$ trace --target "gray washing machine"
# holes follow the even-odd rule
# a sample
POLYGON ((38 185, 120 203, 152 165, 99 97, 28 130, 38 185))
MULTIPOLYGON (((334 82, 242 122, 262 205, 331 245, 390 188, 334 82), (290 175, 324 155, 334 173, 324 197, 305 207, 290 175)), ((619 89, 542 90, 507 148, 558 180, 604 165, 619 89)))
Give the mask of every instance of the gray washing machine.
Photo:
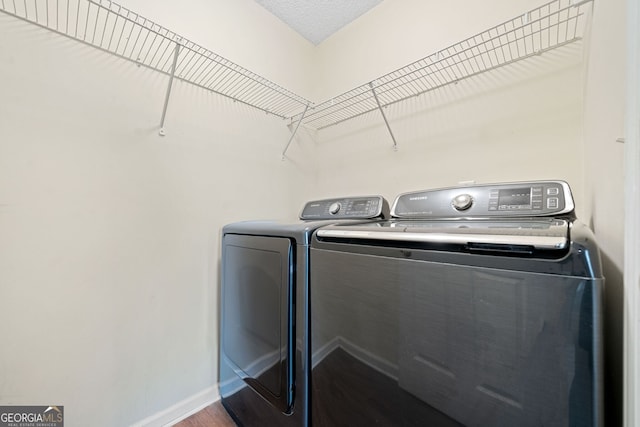
POLYGON ((265 221, 252 221, 229 224, 223 228, 222 249, 221 308, 219 389, 223 405, 235 421, 242 426, 309 426, 309 376, 310 372, 308 291, 309 287, 309 245, 312 233, 318 227, 333 223, 352 223, 389 217, 389 205, 381 196, 341 198, 308 202, 303 209, 298 223, 288 224, 265 221))
POLYGON ((311 241, 311 418, 313 426, 537 426, 603 426, 602 294, 604 282, 598 249, 591 231, 576 219, 570 187, 563 181, 538 181, 458 187, 401 194, 392 207, 392 219, 364 224, 338 224, 319 228, 311 241))

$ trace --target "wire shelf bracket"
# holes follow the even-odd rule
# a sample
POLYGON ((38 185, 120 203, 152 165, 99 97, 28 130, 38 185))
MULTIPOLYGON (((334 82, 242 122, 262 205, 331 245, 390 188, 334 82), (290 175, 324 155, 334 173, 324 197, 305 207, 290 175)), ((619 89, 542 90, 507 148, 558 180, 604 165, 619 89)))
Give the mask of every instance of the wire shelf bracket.
POLYGON ((301 118, 298 120, 296 125, 282 153, 281 160, 283 160, 284 161, 286 157, 286 153, 293 139, 296 134, 301 123, 304 118, 304 117, 310 106, 308 103, 301 115, 301 118))
POLYGON ((373 95, 379 110, 389 133, 393 142, 393 147, 394 151, 397 151, 397 142, 389 123, 389 122, 381 104, 377 95, 372 81, 369 85, 370 85, 371 91, 373 95))
POLYGON ((160 124, 159 135, 164 137, 166 134, 164 126, 169 101, 176 68, 180 50, 180 43, 181 39, 178 39, 175 43, 173 59, 169 80, 164 103, 163 108, 160 124))

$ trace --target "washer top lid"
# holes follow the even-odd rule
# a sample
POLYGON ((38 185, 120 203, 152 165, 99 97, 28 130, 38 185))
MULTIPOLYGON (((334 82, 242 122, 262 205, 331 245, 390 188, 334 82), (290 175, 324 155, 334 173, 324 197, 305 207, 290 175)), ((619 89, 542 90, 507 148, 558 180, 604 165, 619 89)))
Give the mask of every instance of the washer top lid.
POLYGON ((574 217, 574 202, 568 183, 555 179, 554 181, 530 181, 488 184, 454 187, 405 193, 398 196, 394 202, 391 212, 392 217, 399 218, 418 218, 422 219, 437 218, 493 218, 561 216, 574 217))

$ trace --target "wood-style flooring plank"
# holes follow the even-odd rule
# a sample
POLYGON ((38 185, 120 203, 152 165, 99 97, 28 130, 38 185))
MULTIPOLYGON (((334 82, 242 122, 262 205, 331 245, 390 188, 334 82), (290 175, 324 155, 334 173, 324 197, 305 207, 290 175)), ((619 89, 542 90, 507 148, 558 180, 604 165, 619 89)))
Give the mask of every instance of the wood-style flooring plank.
POLYGON ((222 404, 218 401, 174 425, 174 427, 236 427, 236 425, 227 413, 222 404))

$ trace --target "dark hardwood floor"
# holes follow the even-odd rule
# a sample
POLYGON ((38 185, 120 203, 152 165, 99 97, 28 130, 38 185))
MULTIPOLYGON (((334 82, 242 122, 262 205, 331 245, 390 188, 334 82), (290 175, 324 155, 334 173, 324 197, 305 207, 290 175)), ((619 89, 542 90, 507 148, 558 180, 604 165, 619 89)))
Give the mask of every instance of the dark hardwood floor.
POLYGON ((218 401, 187 418, 174 425, 176 427, 236 427, 236 425, 227 413, 221 403, 218 401))

